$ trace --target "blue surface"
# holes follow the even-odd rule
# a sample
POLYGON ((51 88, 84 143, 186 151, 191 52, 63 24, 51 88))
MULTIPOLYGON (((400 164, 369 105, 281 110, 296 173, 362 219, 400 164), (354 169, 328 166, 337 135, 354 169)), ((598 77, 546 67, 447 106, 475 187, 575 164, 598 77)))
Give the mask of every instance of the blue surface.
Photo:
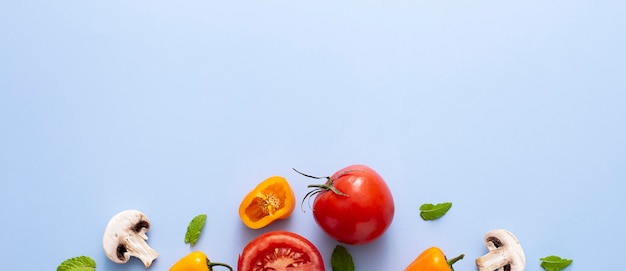
POLYGON ((204 250, 211 259, 237 265, 237 255, 248 241, 263 232, 278 229, 294 231, 312 240, 322 253, 330 271, 330 254, 335 245, 315 224, 310 211, 295 210, 291 218, 257 231, 247 229, 240 221, 236 209, 246 193, 269 175, 283 175, 302 199, 311 181, 290 170, 294 167, 314 175, 329 175, 349 164, 364 163, 376 169, 388 182, 396 202, 396 219, 381 240, 366 246, 347 246, 359 270, 402 270, 426 247, 438 245, 451 257, 465 252, 466 258, 455 265, 457 270, 477 270, 473 260, 487 252, 481 238, 489 229, 506 228, 518 236, 527 256, 527 270, 541 270, 538 258, 553 254, 575 260, 567 270, 613 270, 626 241, 624 207, 626 203, 626 1, 520 1, 126 1, 108 1, 6 1, 0 5, 0 206, 3 270, 54 270, 64 259, 85 254, 97 260, 98 270, 145 270, 137 258, 122 266, 108 261, 101 248, 102 231, 112 215, 126 209, 141 209, 152 221, 149 243, 161 255, 149 270, 168 270, 170 265, 193 249, 204 250), (182 242, 188 221, 200 212, 210 214, 200 241, 192 248, 182 242), (442 219, 428 223, 418 218, 420 204, 452 201, 453 207, 442 219))

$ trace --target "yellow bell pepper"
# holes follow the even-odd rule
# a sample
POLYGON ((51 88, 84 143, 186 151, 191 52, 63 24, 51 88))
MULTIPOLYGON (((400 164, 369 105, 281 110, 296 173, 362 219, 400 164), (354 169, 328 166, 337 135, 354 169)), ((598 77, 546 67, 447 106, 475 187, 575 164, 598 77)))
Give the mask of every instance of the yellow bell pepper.
POLYGON ((295 195, 286 179, 280 176, 273 176, 268 178, 259 184, 245 196, 240 205, 239 210, 239 215, 243 223, 251 229, 258 229, 266 226, 278 219, 286 219, 291 215, 295 207, 295 195))
POLYGON ((211 262, 208 258, 203 252, 199 251, 195 251, 182 258, 171 267, 168 271, 213 271, 213 266, 222 266, 227 268, 231 271, 234 271, 229 265, 222 263, 215 262, 211 262))
POLYGON ((448 260, 441 249, 436 247, 430 247, 422 252, 404 271, 454 271, 451 265, 464 257, 463 253, 459 256, 452 259, 448 260))

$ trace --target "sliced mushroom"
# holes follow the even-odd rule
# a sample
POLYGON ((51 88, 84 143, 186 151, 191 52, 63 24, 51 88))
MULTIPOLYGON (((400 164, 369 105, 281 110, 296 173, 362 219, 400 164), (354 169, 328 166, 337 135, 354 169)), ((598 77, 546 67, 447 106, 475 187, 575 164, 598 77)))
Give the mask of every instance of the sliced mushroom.
POLYGON ((480 271, 492 271, 496 270, 501 271, 523 271, 525 266, 525 255, 521 246, 517 238, 509 231, 502 229, 488 231, 484 238, 484 242, 489 251, 487 254, 476 259, 476 265, 480 271))
POLYGON ((103 246, 106 256, 115 263, 126 263, 133 256, 138 258, 142 261, 146 268, 150 267, 151 263, 158 257, 158 253, 151 248, 146 242, 148 238, 146 234, 149 230, 150 226, 150 222, 146 216, 141 212, 136 210, 127 210, 119 213, 112 217, 106 227, 103 238, 103 246))

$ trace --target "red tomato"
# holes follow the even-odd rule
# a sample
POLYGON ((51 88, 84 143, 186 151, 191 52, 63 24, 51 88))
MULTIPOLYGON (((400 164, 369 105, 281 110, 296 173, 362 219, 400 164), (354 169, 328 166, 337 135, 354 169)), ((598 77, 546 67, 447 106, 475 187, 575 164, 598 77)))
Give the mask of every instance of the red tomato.
POLYGON ((395 208, 391 192, 382 177, 372 169, 363 165, 352 165, 338 171, 328 178, 326 184, 322 186, 313 203, 313 214, 316 222, 326 233, 339 242, 354 245, 367 244, 379 238, 389 227, 393 219, 395 208), (337 191, 333 191, 330 187, 334 187, 337 191))
POLYGON ((259 236, 246 245, 238 260, 238 271, 254 271, 277 270, 304 271, 324 271, 325 269, 322 257, 320 253, 312 243, 300 235, 291 232, 283 231, 272 231, 259 236))

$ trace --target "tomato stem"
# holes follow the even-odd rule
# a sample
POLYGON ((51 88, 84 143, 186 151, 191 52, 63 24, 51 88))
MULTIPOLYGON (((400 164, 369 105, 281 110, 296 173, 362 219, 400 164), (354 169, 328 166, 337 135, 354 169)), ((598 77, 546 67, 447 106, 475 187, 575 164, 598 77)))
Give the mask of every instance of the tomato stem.
MULTIPOLYGON (((291 168, 295 171, 303 176, 315 179, 325 179, 327 180, 325 184, 312 184, 307 186, 310 188, 316 188, 322 190, 330 190, 336 194, 342 196, 348 196, 348 195, 340 191, 336 188, 333 185, 334 180, 327 176, 325 177, 319 177, 306 174, 299 171, 294 168, 291 168)), ((343 172, 338 176, 340 177, 352 171, 345 171, 347 172, 343 172)), ((310 197, 312 195, 306 194, 310 197)))
POLYGON ((308 188, 317 188, 320 190, 330 190, 336 194, 342 196, 348 197, 349 195, 344 193, 340 191, 335 187, 331 184, 314 184, 308 185, 308 188))
POLYGON ((307 177, 315 179, 325 179, 330 180, 330 178, 328 176, 324 177, 318 177, 306 174, 299 171, 294 168, 292 168, 293 170, 302 175, 306 177, 307 177))
MULTIPOLYGON (((315 188, 307 193, 303 199, 301 203, 301 208, 304 213, 303 203, 308 197, 309 199, 315 195, 321 192, 329 190, 338 195, 346 197, 349 197, 349 195, 342 192, 335 187, 334 188, 333 182, 334 180, 329 177, 320 177, 309 175, 299 171, 294 168, 291 168, 296 172, 306 177, 316 179, 326 179, 326 182, 323 184, 314 184, 308 185, 308 188, 315 188)), ((348 172, 344 172, 339 176, 341 176, 352 171, 346 171, 348 172)))
MULTIPOLYGON (((301 209, 304 213, 305 211, 303 205, 304 205, 304 201, 308 198, 309 199, 316 194, 322 191, 321 189, 315 189, 308 192, 303 199, 301 203, 301 209)), ((309 200, 309 206, 311 209, 311 205, 309 200)))

